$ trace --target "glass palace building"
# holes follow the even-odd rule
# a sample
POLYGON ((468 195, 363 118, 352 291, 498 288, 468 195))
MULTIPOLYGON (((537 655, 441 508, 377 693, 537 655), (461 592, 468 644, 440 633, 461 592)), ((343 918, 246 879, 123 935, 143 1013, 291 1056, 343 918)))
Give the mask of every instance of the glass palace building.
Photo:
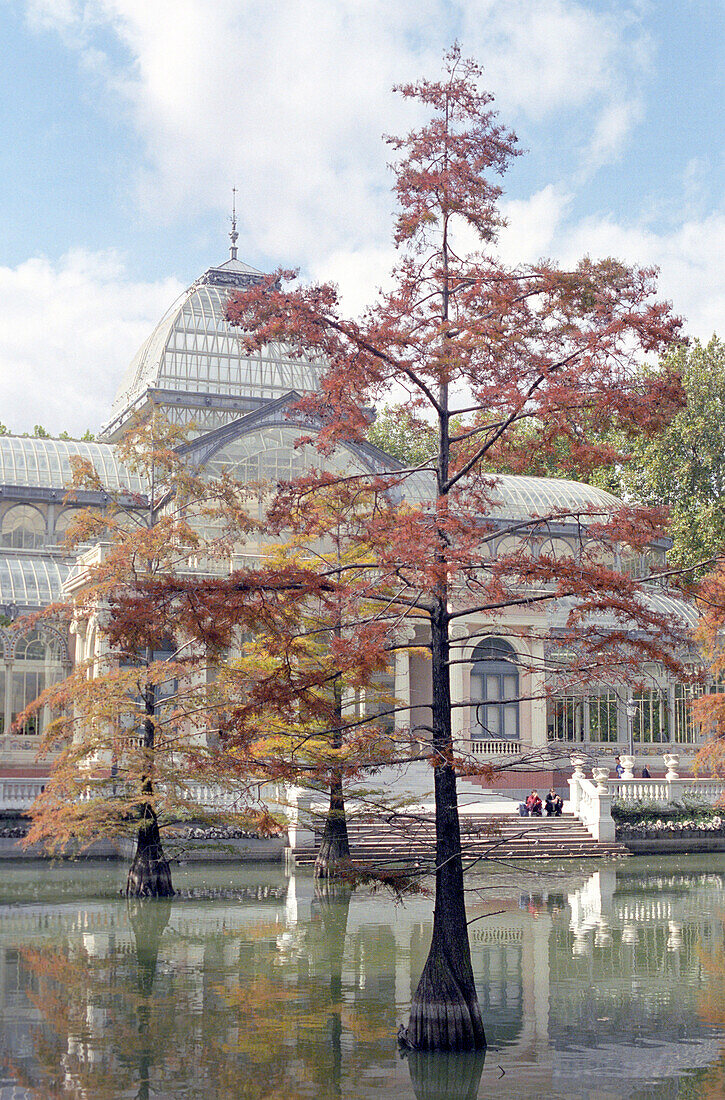
MULTIPOLYGON (((144 485, 115 458, 114 443, 133 419, 155 407, 188 431, 187 453, 196 466, 215 472, 227 467, 240 481, 287 480, 321 457, 312 447, 294 447, 300 431, 288 414, 298 395, 319 386, 320 364, 287 355, 285 348, 274 344, 249 357, 242 349, 237 333, 223 318, 229 292, 255 284, 262 273, 233 258, 205 272, 170 308, 135 355, 123 379, 98 442, 0 436, 0 605, 3 664, 0 668, 0 776, 37 776, 45 770, 34 762, 45 715, 18 729, 14 718, 49 683, 61 677, 79 655, 79 638, 46 624, 24 636, 11 626, 19 616, 61 599, 74 563, 62 541, 75 509, 88 506, 104 507, 111 494, 143 494, 144 485), (107 491, 77 490, 72 503, 65 501, 73 454, 94 464, 107 491)), ((545 691, 551 643, 568 610, 554 604, 546 610, 510 609, 491 627, 475 617, 459 619, 453 637, 452 693, 457 738, 478 757, 511 756, 555 742, 597 748, 608 756, 627 747, 626 691, 616 684, 603 684, 585 692, 554 696, 545 691)), ((556 522, 548 524, 543 552, 575 556, 581 536, 581 512, 594 507, 605 513, 620 504, 616 498, 598 488, 568 480, 519 476, 498 477, 489 519, 501 535, 489 541, 494 554, 510 552, 515 529, 531 517, 556 513, 556 522)), ((689 716, 687 688, 671 681, 660 667, 647 668, 647 688, 637 693, 633 734, 636 754, 658 756, 672 745, 686 758, 696 750, 698 735, 689 716)), ((404 727, 429 724, 430 668, 421 654, 398 649, 386 680, 408 712, 398 710, 396 721, 404 727)), ((363 473, 390 469, 391 460, 371 444, 341 446, 326 462, 335 470, 363 473)), ((652 605, 694 627, 695 612, 664 589, 653 586, 652 605)), ((627 567, 640 572, 662 563, 668 546, 663 542, 628 561, 627 567)), ((410 632, 409 641, 426 641, 410 632)))

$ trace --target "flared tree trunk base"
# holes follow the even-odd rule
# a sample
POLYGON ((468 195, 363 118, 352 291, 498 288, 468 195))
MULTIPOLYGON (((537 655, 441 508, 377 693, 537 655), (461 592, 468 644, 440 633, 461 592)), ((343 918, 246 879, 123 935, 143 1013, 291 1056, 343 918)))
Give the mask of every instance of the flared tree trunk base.
POLYGON ((350 854, 346 827, 341 833, 337 832, 329 835, 326 827, 314 867, 314 877, 318 879, 339 877, 345 867, 349 866, 350 854))
POLYGON ((480 1008, 475 990, 468 996, 456 977, 454 970, 443 951, 432 948, 412 1002, 410 1017, 407 1029, 401 1027, 398 1036, 400 1046, 407 1050, 453 1052, 485 1051, 487 1046, 480 1008))
POLYGON ((333 777, 330 787, 330 802, 320 847, 314 867, 314 877, 318 879, 339 877, 345 868, 349 868, 350 854, 346 815, 341 777, 338 775, 333 777))
POLYGON ((150 839, 143 834, 147 831, 142 829, 139 833, 136 852, 128 875, 126 887, 126 896, 130 898, 166 898, 173 897, 175 893, 172 883, 170 867, 164 855, 160 840, 150 839))

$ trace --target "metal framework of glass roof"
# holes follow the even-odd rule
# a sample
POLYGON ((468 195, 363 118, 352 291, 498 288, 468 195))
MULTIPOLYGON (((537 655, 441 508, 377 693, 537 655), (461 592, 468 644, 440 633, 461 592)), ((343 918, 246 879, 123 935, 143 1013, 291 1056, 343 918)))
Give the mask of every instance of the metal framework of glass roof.
POLYGON ((104 486, 113 491, 143 492, 143 486, 140 478, 125 468, 117 458, 113 447, 108 444, 28 437, 0 436, 0 485, 66 489, 72 481, 71 456, 78 456, 91 462, 97 471, 104 486))
POLYGON ((491 493, 492 503, 489 514, 497 518, 526 519, 536 516, 563 515, 561 522, 566 522, 566 515, 573 516, 585 510, 598 510, 606 516, 621 506, 621 501, 612 494, 593 486, 565 479, 523 476, 519 475, 498 475, 491 493))
POLYGON ((7 605, 13 603, 19 608, 30 608, 41 607, 61 598, 63 585, 70 574, 72 568, 71 564, 60 559, 37 555, 16 556, 0 556, 0 603, 7 605))
MULTIPOLYGON (((687 628, 697 628, 699 618, 696 606, 667 594, 653 585, 644 594, 644 600, 653 613, 665 616, 673 620, 678 620, 681 625, 687 628)), ((577 605, 577 601, 572 597, 561 596, 547 605, 547 624, 550 629, 565 628, 569 614, 577 605)), ((591 624, 611 627, 621 623, 613 612, 599 612, 588 619, 591 624)))
POLYGON ((258 280, 262 275, 239 261, 228 261, 218 268, 212 268, 186 291, 169 309, 134 357, 119 388, 111 410, 109 424, 114 422, 149 389, 233 397, 273 399, 291 391, 305 392, 317 388, 320 366, 305 358, 294 358, 284 346, 274 343, 251 356, 244 354, 237 331, 226 322, 224 314, 230 292, 258 280))
MULTIPOLYGON (((556 523, 578 522, 579 514, 589 512, 593 520, 611 515, 623 503, 615 496, 594 486, 565 479, 502 474, 492 476, 493 484, 490 491, 490 504, 484 515, 497 520, 526 520, 536 517, 556 517, 556 523)), ((409 500, 425 504, 431 501, 436 491, 435 475, 427 470, 405 477, 403 493, 409 500)), ((582 523, 586 523, 586 515, 582 515, 582 523)))

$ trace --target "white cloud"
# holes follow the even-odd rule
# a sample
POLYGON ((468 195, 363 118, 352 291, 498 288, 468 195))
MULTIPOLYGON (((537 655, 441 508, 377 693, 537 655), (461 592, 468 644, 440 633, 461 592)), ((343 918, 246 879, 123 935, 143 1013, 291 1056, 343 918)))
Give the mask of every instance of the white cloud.
POLYGON ((580 0, 370 0, 213 0, 26 0, 34 25, 53 26, 118 97, 146 152, 135 186, 142 207, 156 218, 175 218, 226 205, 233 182, 241 189, 241 241, 254 241, 255 251, 310 269, 347 251, 352 261, 362 250, 383 248, 390 239, 389 186, 381 133, 408 129, 412 110, 391 94, 391 84, 439 70, 441 52, 459 35, 466 53, 484 60, 486 79, 498 96, 505 115, 540 120, 586 108, 594 138, 590 148, 583 144, 580 155, 588 166, 616 155, 638 115, 636 86, 647 59, 646 39, 627 5, 619 6, 617 20, 580 0), (99 27, 121 44, 124 60, 99 57, 105 41, 99 27))
POLYGON ((88 427, 95 432, 107 418, 112 399, 131 358, 166 309, 183 288, 174 278, 154 283, 130 282, 118 255, 74 251, 55 263, 41 257, 29 260, 14 268, 0 266, 0 399, 1 419, 14 432, 31 431, 38 422, 54 435, 64 430, 81 435, 88 427))
POLYGON ((571 263, 586 252, 593 257, 614 256, 633 264, 658 266, 660 270, 660 296, 673 302, 674 311, 686 319, 686 332, 707 341, 714 332, 722 332, 725 315, 725 272, 721 259, 725 252, 725 213, 715 212, 699 219, 690 219, 670 231, 658 232, 645 225, 623 226, 607 218, 586 218, 565 232, 559 240, 559 256, 564 263, 571 263))
POLYGON ((510 200, 502 203, 502 211, 509 224, 501 232, 497 251, 504 262, 512 266, 524 262, 530 263, 552 255, 564 216, 571 201, 572 195, 552 185, 548 185, 525 200, 510 200))
MULTIPOLYGON (((623 0, 608 10, 582 0, 340 0, 69 0, 27 0, 28 18, 35 27, 54 28, 102 84, 139 137, 146 156, 134 185, 142 206, 152 217, 189 218, 212 207, 225 210, 232 184, 240 187, 240 254, 246 241, 284 265, 300 265, 308 275, 339 281, 346 307, 356 312, 385 283, 392 259, 390 182, 380 138, 384 131, 403 132, 414 122, 410 107, 391 95, 391 84, 438 71, 441 54, 457 34, 465 52, 485 62, 485 81, 497 95, 504 119, 517 118, 527 127, 554 120, 565 142, 578 142, 579 171, 563 184, 552 181, 525 200, 507 200, 502 208, 509 221, 498 249, 508 264, 548 255, 567 264, 583 253, 619 255, 633 262, 661 264, 663 292, 704 339, 722 323, 725 287, 721 266, 725 219, 690 205, 679 228, 656 232, 645 224, 623 226, 603 216, 571 222, 577 193, 593 170, 618 156, 641 115, 640 86, 651 64, 652 46, 638 21, 638 0, 623 0), (589 125, 583 138, 576 128, 585 117, 589 125)), ((78 431, 102 423, 128 360, 180 287, 174 282, 132 283, 116 257, 75 252, 56 264, 35 259, 15 269, 0 269, 0 286, 7 320, 1 336, 3 419, 22 431, 41 421, 50 429, 78 431)))
POLYGON ((581 178, 586 179, 597 169, 617 159, 627 137, 643 114, 642 105, 637 100, 623 101, 612 100, 599 115, 590 143, 585 152, 584 162, 581 178))
POLYGON ((615 15, 593 10, 594 5, 570 0, 480 0, 462 4, 463 27, 462 36, 466 44, 475 44, 474 53, 484 61, 488 78, 501 103, 508 109, 520 110, 535 119, 601 100, 606 111, 614 87, 629 82, 648 65, 650 49, 633 11, 623 4, 615 15))
MULTIPOLYGON (((106 420, 112 399, 132 356, 183 287, 174 278, 152 283, 132 282, 117 254, 75 251, 54 264, 45 258, 32 259, 14 268, 0 267, 0 300, 4 304, 0 324, 0 418, 14 431, 32 431, 33 425, 41 422, 50 432, 96 430, 106 420)), ((661 292, 688 321, 687 331, 706 341, 714 331, 721 331, 725 307, 725 276, 720 259, 725 252, 725 214, 713 214, 699 220, 692 219, 670 232, 656 232, 645 225, 625 226, 606 218, 589 218, 573 223, 564 223, 570 196, 548 186, 525 202, 508 202, 506 209, 510 222, 501 239, 499 251, 506 262, 533 261, 546 254, 564 264, 571 264, 586 252, 595 257, 614 255, 632 263, 655 263, 661 266, 661 292)), ((315 277, 336 279, 342 285, 344 306, 355 312, 370 300, 375 288, 387 282, 392 256, 388 249, 371 247, 353 252, 341 249, 312 272, 315 277)))

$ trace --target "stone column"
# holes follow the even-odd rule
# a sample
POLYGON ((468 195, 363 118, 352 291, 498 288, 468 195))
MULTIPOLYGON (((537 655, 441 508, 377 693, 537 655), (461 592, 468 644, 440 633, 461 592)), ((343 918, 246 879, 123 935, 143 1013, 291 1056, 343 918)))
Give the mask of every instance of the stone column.
MULTIPOLYGON (((528 644, 530 652, 527 656, 530 666, 528 677, 531 698, 530 705, 530 734, 532 747, 544 749, 548 746, 547 727, 547 703, 545 691, 546 676, 543 670, 545 664, 544 659, 544 643, 533 638, 528 644)), ((520 685, 525 679, 525 675, 520 677, 520 685)), ((522 701, 520 709, 525 705, 522 701)))
MULTIPOLYGON (((396 709, 394 719, 395 733, 410 729, 411 723, 410 651, 408 647, 394 650, 394 692, 396 709)), ((401 627, 396 634, 396 643, 403 645, 410 645, 414 636, 414 629, 410 627, 401 627)))
POLYGON ((571 777, 568 781, 570 792, 570 808, 572 813, 577 817, 579 810, 579 803, 580 797, 579 780, 584 779, 584 765, 586 761, 586 757, 581 754, 571 754, 570 761, 573 768, 573 773, 571 777))
POLYGON ((592 778, 596 783, 597 791, 598 813, 596 820, 592 824, 592 831, 596 840, 602 842, 615 841, 615 826, 611 814, 611 795, 608 785, 609 772, 607 768, 597 767, 592 770, 592 778))
POLYGON ((293 787, 288 790, 289 816, 288 838, 290 848, 313 848, 315 843, 315 835, 311 825, 310 816, 312 796, 310 792, 298 787, 293 787))
MULTIPOLYGON (((467 656, 467 648, 468 630, 460 624, 452 625, 450 633, 451 641, 450 651, 451 669, 450 681, 451 685, 451 704, 460 704, 466 702, 470 693, 467 689, 465 672, 467 667, 463 662, 467 656)), ((454 742, 470 741, 470 713, 468 707, 460 706, 454 706, 452 713, 452 730, 454 742)))

